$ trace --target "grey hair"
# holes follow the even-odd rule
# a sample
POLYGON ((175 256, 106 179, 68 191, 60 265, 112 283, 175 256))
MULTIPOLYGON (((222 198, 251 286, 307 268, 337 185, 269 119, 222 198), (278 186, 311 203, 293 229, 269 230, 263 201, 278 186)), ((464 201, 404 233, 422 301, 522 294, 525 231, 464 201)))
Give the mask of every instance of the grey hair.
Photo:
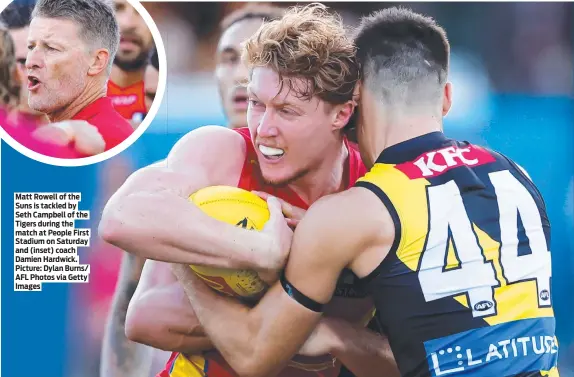
POLYGON ((80 28, 80 37, 93 49, 104 48, 108 50, 110 56, 107 68, 107 74, 110 74, 119 45, 120 37, 119 27, 116 19, 114 10, 110 0, 38 0, 32 14, 32 18, 38 17, 67 19, 75 22, 80 28))

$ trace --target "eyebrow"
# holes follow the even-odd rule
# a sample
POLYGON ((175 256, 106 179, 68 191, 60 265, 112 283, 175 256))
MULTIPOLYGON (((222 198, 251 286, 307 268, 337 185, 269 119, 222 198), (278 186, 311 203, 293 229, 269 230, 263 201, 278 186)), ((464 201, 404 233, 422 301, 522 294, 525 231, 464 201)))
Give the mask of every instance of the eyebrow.
MULTIPOLYGON (((273 98, 271 102, 274 106, 279 107, 284 107, 289 106, 293 107, 298 110, 303 111, 303 109, 298 105, 291 102, 285 101, 280 102, 275 99, 277 98, 273 98)), ((248 95, 252 95, 256 98, 258 98, 257 94, 253 92, 253 91, 248 85, 247 87, 247 91, 248 95)))
POLYGON ((54 44, 60 46, 58 47, 63 47, 62 42, 64 41, 60 38, 55 37, 53 36, 55 35, 51 34, 41 39, 36 39, 28 38, 27 40, 27 44, 34 43, 38 44, 39 43, 50 44, 54 44))
POLYGON ((250 86, 247 86, 246 89, 248 95, 253 95, 253 96, 258 98, 257 94, 252 90, 250 86))
POLYGON ((220 51, 221 54, 230 53, 238 54, 238 50, 236 48, 229 46, 227 46, 220 51))

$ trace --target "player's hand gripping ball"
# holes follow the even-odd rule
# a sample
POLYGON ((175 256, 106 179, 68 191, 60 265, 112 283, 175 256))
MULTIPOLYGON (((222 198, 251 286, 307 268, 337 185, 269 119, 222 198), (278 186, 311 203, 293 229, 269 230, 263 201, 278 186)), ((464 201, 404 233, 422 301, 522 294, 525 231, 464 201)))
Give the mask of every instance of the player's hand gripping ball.
MULTIPOLYGON (((239 188, 224 186, 213 186, 199 190, 190 196, 189 200, 199 207, 203 212, 215 219, 253 231, 261 231, 270 216, 267 203, 255 194, 239 188)), ((192 270, 212 288, 227 295, 247 299, 259 299, 268 287, 266 283, 261 279, 256 271, 244 269, 240 270, 191 265, 192 270)))

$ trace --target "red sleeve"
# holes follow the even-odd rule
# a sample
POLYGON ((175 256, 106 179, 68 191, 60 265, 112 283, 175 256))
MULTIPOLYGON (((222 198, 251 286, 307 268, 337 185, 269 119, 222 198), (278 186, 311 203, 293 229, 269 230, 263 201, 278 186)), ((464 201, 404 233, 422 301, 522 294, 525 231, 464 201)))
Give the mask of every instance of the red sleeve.
POLYGON ((98 122, 93 122, 99 124, 94 124, 98 129, 104 140, 106 144, 106 151, 113 148, 121 143, 129 137, 133 132, 133 127, 123 118, 119 116, 100 120, 98 118, 98 122))

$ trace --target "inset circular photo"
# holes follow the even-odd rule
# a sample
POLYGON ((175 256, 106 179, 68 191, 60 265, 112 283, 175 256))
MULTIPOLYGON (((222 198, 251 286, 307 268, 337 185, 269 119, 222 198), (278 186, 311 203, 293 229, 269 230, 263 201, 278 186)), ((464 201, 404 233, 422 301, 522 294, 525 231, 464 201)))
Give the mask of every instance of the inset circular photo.
POLYGON ((61 166, 81 166, 103 161, 125 150, 140 137, 157 114, 166 87, 166 57, 164 45, 156 25, 146 9, 136 0, 14 0, 0 12, 0 135, 4 141, 19 152, 39 162, 61 166))

